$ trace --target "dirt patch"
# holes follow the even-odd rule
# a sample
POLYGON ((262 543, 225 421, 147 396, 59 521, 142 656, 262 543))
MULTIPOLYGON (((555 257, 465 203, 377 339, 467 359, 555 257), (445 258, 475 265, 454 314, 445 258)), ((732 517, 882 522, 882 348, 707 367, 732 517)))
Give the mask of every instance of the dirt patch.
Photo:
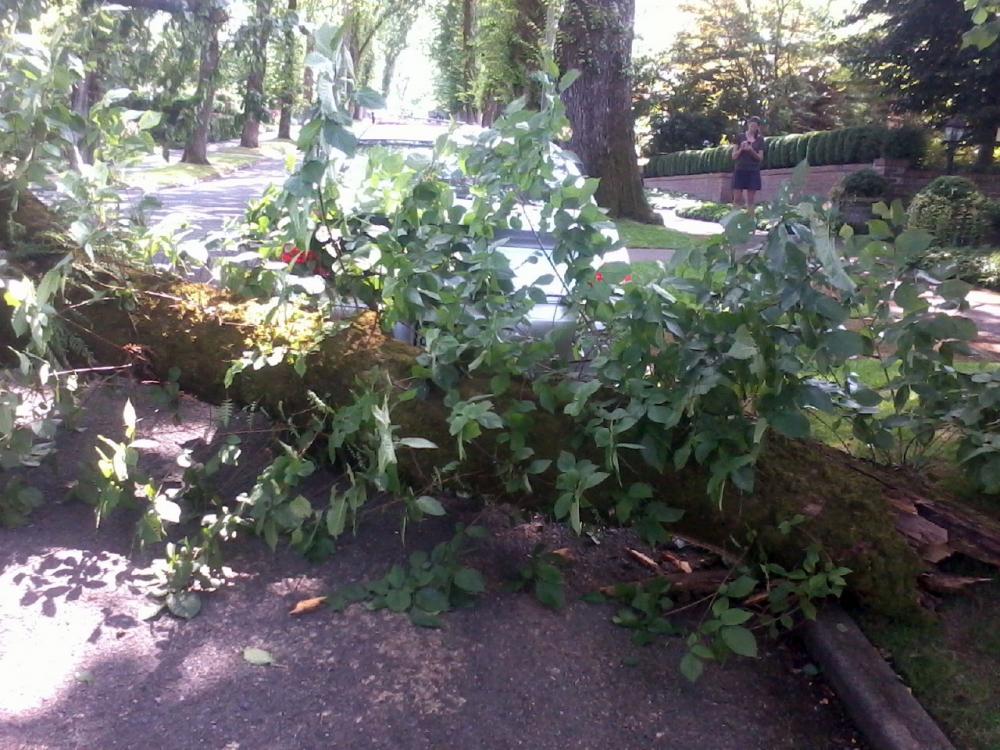
MULTIPOLYGON (((147 391, 133 387, 96 395, 81 432, 66 432, 53 463, 24 476, 45 491, 48 501, 27 527, 0 532, 0 748, 137 748, 490 748, 712 748, 717 750, 838 749, 861 746, 825 687, 802 674, 803 657, 792 645, 768 646, 759 661, 734 661, 708 672, 699 684, 689 685, 676 670, 684 645, 676 637, 642 649, 609 620, 614 608, 574 601, 561 613, 544 609, 529 595, 509 592, 505 585, 538 540, 571 548, 577 563, 568 570, 571 595, 598 583, 641 578, 644 572, 620 554, 629 539, 609 532, 599 546, 537 518, 516 518, 501 508, 484 511, 474 500, 452 500, 447 517, 409 529, 403 546, 395 511, 378 512, 326 562, 314 566, 284 547, 272 554, 258 539, 237 540, 230 551, 234 575, 227 588, 206 597, 202 615, 191 621, 138 619, 146 603, 142 588, 149 559, 130 555, 133 518, 122 515, 95 530, 91 508, 65 498, 67 485, 80 475, 80 462, 90 462, 96 433, 118 436, 121 405, 129 394, 145 420, 139 430, 150 443, 143 456, 167 470, 183 445, 213 434, 211 407, 184 399, 179 423, 166 411, 155 412, 147 391), (327 610, 295 619, 287 614, 295 601, 385 573, 389 565, 451 536, 453 522, 476 519, 493 532, 473 554, 487 577, 488 591, 474 607, 447 614, 443 630, 418 630, 404 617, 356 606, 339 615, 327 610), (240 653, 250 645, 273 653, 277 666, 254 667, 240 653)), ((308 492, 320 494, 336 477, 316 475, 308 492)))

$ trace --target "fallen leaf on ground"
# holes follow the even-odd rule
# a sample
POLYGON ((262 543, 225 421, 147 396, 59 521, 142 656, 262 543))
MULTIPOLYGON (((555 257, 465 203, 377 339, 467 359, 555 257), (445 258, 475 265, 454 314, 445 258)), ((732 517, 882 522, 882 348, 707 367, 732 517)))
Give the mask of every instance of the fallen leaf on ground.
POLYGON ((269 666, 274 664, 274 658, 269 652, 253 647, 248 647, 243 650, 243 657, 247 662, 256 666, 269 666))
POLYGON ((302 600, 296 603, 294 607, 288 614, 295 616, 315 612, 323 606, 327 600, 327 596, 321 596, 302 600))
POLYGON ((571 549, 567 547, 552 550, 552 555, 567 563, 575 562, 575 557, 571 549))

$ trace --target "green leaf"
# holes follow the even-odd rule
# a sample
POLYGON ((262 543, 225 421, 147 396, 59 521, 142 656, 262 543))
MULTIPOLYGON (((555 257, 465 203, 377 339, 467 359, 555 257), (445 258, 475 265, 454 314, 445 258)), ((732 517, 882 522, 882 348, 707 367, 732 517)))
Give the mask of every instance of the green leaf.
POLYGON ((746 325, 740 325, 736 332, 734 342, 727 353, 729 357, 742 360, 750 359, 757 355, 758 351, 754 339, 746 325))
POLYGON ((406 589, 392 589, 387 593, 385 598, 387 607, 393 612, 400 613, 405 611, 410 608, 412 601, 412 596, 410 590, 406 589))
POLYGON ((476 594, 482 593, 485 589, 485 584, 482 576, 480 572, 471 568, 466 567, 460 569, 454 576, 454 582, 457 587, 469 593, 476 594))
POLYGON ((695 682, 702 676, 704 669, 704 665, 701 659, 690 652, 686 652, 682 658, 680 664, 680 671, 691 683, 695 682))
POLYGON ((559 93, 563 93, 578 79, 581 74, 581 71, 577 69, 570 69, 559 79, 558 88, 559 93))
POLYGON ((253 665, 258 666, 269 666, 275 663, 273 656, 268 652, 264 650, 252 647, 246 647, 243 651, 243 656, 244 660, 253 665))
POLYGON ((313 509, 309 500, 300 494, 289 505, 289 510, 298 519, 304 519, 312 515, 313 509))
POLYGON ((201 609, 201 600, 198 594, 193 592, 184 591, 180 592, 172 592, 168 594, 165 600, 165 604, 168 610, 174 615, 181 618, 189 620, 197 616, 201 609))
POLYGON ((534 593, 536 598, 540 603, 549 608, 558 610, 565 606, 565 590, 562 583, 556 583, 549 581, 539 580, 535 582, 534 593))
POLYGON ((721 614, 719 620, 726 626, 732 626, 741 625, 752 618, 752 613, 746 610, 737 608, 730 608, 721 614))
POLYGON ((752 658, 756 658, 758 654, 756 640, 752 632, 748 628, 737 625, 735 626, 725 626, 720 631, 720 635, 723 642, 734 653, 738 655, 752 658))
POLYGON ((450 606, 447 596, 441 590, 431 587, 426 587, 418 590, 414 598, 414 606, 420 610, 430 614, 438 614, 448 610, 450 606))
POLYGON ((731 598, 741 599, 749 595, 756 587, 757 583, 755 579, 749 576, 744 575, 727 585, 724 593, 731 598))
POLYGON ((810 434, 810 422, 804 415, 796 411, 788 411, 769 416, 769 420, 772 427, 779 432, 790 438, 798 439, 807 438, 810 434))
POLYGON ((438 629, 443 626, 443 622, 436 614, 427 612, 420 609, 415 608, 410 610, 409 615, 411 621, 415 626, 433 629, 438 629))
POLYGON ((933 236, 926 231, 921 229, 909 229, 900 234, 896 239, 895 243, 896 249, 908 257, 913 257, 922 254, 930 247, 933 242, 933 236))
POLYGON ((431 441, 420 437, 410 437, 400 439, 397 443, 401 446, 417 449, 438 449, 437 445, 431 441))
POLYGON ((447 513, 441 503, 435 498, 425 495, 417 498, 415 502, 418 508, 423 512, 432 516, 442 516, 447 513))
POLYGON ((826 333, 821 340, 822 344, 832 356, 840 360, 845 360, 851 357, 861 355, 864 351, 864 338, 857 333, 846 330, 837 330, 826 333))

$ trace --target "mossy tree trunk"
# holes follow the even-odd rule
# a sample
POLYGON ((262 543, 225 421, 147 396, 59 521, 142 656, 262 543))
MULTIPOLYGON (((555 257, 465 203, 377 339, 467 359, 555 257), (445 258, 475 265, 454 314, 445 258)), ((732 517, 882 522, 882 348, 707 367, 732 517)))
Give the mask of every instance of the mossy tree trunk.
MULTIPOLYGON (((306 392, 313 391, 334 407, 348 403, 360 377, 375 371, 402 390, 409 387, 418 350, 383 333, 374 314, 363 314, 334 336, 322 335, 327 322, 314 312, 299 310, 274 323, 268 305, 235 297, 213 287, 134 270, 128 279, 130 310, 125 309, 114 295, 85 305, 90 293, 67 293, 74 308, 63 315, 69 327, 86 338, 100 364, 136 363, 164 378, 173 366, 181 368, 180 385, 203 400, 259 404, 271 413, 305 413, 311 408, 306 392), (223 381, 230 364, 248 349, 280 347, 308 352, 302 377, 289 362, 241 373, 227 391, 223 381)), ((916 580, 924 564, 908 543, 900 516, 926 502, 926 489, 916 479, 863 462, 821 444, 770 437, 757 465, 756 491, 751 495, 729 492, 721 506, 706 496, 706 476, 698 467, 660 473, 637 459, 622 464, 623 482, 643 481, 652 485, 657 500, 686 511, 676 530, 726 548, 756 532, 755 550, 786 565, 798 565, 809 545, 816 544, 835 561, 852 569, 848 587, 862 603, 892 616, 917 610, 916 580), (807 520, 792 535, 781 534, 779 526, 799 513, 807 520)), ((442 393, 431 392, 424 398, 401 402, 391 412, 400 436, 426 437, 438 446, 437 450, 403 450, 400 472, 419 486, 439 467, 457 459, 457 447, 451 434, 442 393)), ((538 476, 532 495, 509 496, 497 471, 509 449, 495 440, 497 431, 489 431, 469 447, 460 472, 463 487, 481 496, 502 496, 525 507, 550 509, 557 494, 554 473, 538 476)), ((531 443, 540 458, 557 459, 559 451, 571 446, 578 425, 558 407, 547 412, 539 402, 530 416, 531 443)), ((45 206, 26 193, 18 204, 17 222, 39 236, 49 235, 56 226, 45 206)), ((615 502, 610 479, 588 497, 597 507, 612 508, 615 502)), ((9 322, 10 308, 0 305, 0 349, 15 344, 9 322)), ((511 398, 535 400, 530 383, 514 383, 511 398)), ((577 453, 600 463, 602 454, 582 439, 577 453)), ((467 398, 481 392, 486 384, 469 381, 460 388, 467 398)))

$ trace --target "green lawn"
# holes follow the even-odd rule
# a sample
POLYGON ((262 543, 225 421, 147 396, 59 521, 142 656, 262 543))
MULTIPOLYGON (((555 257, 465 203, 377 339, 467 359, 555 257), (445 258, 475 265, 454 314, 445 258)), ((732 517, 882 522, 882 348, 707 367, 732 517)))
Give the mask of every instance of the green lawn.
POLYGON ((252 149, 235 146, 209 155, 210 165, 185 164, 178 162, 130 173, 125 179, 128 184, 135 187, 140 187, 147 191, 153 191, 167 187, 193 184, 207 180, 217 179, 264 158, 285 158, 297 151, 293 142, 281 140, 263 141, 259 149, 252 149))
POLYGON ((629 219, 618 219, 616 223, 620 236, 627 247, 634 248, 640 248, 673 249, 678 250, 692 248, 705 248, 710 242, 713 237, 687 234, 683 232, 661 226, 640 223, 629 219))
MULTIPOLYGON (((1000 746, 1000 592, 1000 582, 995 577, 992 583, 982 584, 967 595, 950 597, 944 603, 937 622, 906 624, 879 619, 861 618, 862 627, 875 644, 890 654, 893 666, 923 705, 934 717, 958 747, 964 750, 997 750, 1000 746)), ((968 570, 963 572, 995 576, 995 570, 968 570)))

